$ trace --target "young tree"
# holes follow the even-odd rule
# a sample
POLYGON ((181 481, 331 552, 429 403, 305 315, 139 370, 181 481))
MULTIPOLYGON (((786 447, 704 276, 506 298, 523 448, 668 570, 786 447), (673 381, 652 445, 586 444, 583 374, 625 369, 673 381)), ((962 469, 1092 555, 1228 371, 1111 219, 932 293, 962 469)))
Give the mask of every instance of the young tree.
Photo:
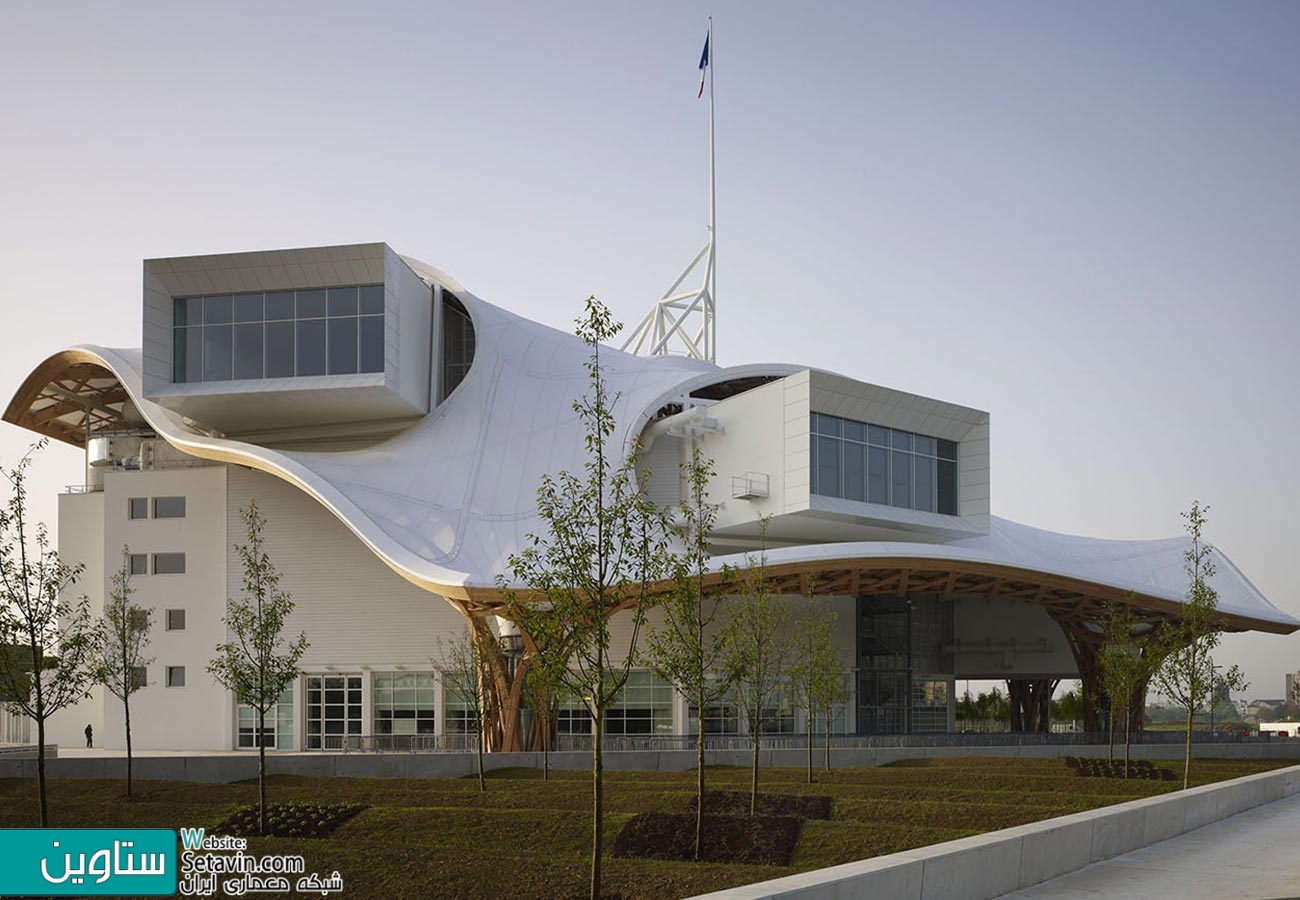
POLYGON ((146 685, 144 671, 154 660, 143 655, 150 639, 152 610, 132 604, 130 599, 135 590, 131 585, 130 548, 123 547, 121 568, 112 576, 112 588, 104 608, 102 624, 103 640, 96 666, 96 677, 123 705, 127 754, 126 793, 129 799, 132 795, 133 756, 130 705, 131 696, 146 685))
POLYGON ((719 618, 721 594, 704 586, 710 555, 709 544, 717 509, 708 500, 708 484, 715 474, 711 462, 703 458, 698 448, 693 448, 691 461, 681 467, 688 496, 680 509, 680 529, 684 551, 676 564, 674 592, 661 604, 662 625, 647 628, 647 661, 654 670, 677 688, 697 711, 695 860, 701 859, 705 787, 705 744, 704 711, 730 694, 732 686, 723 669, 724 652, 730 640, 728 624, 719 618))
POLYGON ((834 704, 841 701, 844 684, 844 665, 834 642, 832 631, 836 616, 826 608, 826 602, 815 599, 809 586, 807 602, 794 624, 794 635, 791 643, 792 659, 789 671, 795 703, 806 710, 807 764, 807 783, 813 783, 813 741, 817 714, 821 714, 825 723, 826 741, 825 745, 826 769, 830 769, 830 735, 834 704))
POLYGON ((45 729, 48 718, 86 698, 94 682, 94 665, 101 637, 90 616, 88 599, 71 600, 67 597, 85 567, 65 563, 51 545, 45 525, 37 523, 30 534, 27 521, 26 475, 34 452, 46 444, 42 439, 13 469, 3 472, 11 487, 11 496, 0 511, 0 705, 11 712, 31 717, 37 724, 37 769, 41 828, 49 825, 46 779, 45 729))
POLYGON ((440 636, 437 640, 438 654, 433 663, 441 673, 445 694, 458 696, 461 702, 467 705, 473 717, 476 739, 478 784, 481 792, 486 790, 483 762, 484 744, 484 728, 489 716, 491 667, 481 642, 476 641, 467 627, 464 635, 445 642, 440 636))
POLYGON ((295 606, 290 595, 280 587, 280 575, 265 549, 266 521, 261 515, 254 500, 240 514, 246 529, 247 543, 235 547, 243 568, 243 598, 228 598, 224 623, 233 639, 216 647, 217 656, 208 663, 207 671, 221 685, 234 692, 237 701, 251 707, 257 714, 257 741, 259 756, 259 833, 266 833, 267 806, 266 798, 265 718, 283 692, 297 678, 299 661, 309 645, 304 632, 291 641, 282 636, 286 620, 295 606))
MULTIPOLYGON (((1102 644, 1098 656, 1101 683, 1110 700, 1112 711, 1117 707, 1123 714, 1125 750, 1125 779, 1129 775, 1131 750, 1131 724, 1135 709, 1145 706, 1146 686, 1159 661, 1156 632, 1144 629, 1132 611, 1131 605, 1122 603, 1108 603, 1102 617, 1102 644)), ((1110 733, 1112 749, 1115 717, 1112 712, 1110 733)), ((1113 760, 1113 748, 1110 755, 1113 760)))
POLYGON ((786 684, 791 653, 789 608, 784 600, 771 595, 767 577, 765 522, 760 524, 761 548, 757 557, 747 557, 747 565, 738 571, 728 570, 727 579, 737 578, 741 586, 741 595, 732 601, 733 605, 728 643, 724 652, 723 669, 735 686, 738 703, 750 735, 752 746, 750 815, 756 815, 759 781, 759 767, 761 736, 765 728, 774 718, 786 684))
POLYGON ((530 536, 530 544, 507 562, 512 580, 528 593, 520 598, 507 589, 511 617, 544 655, 569 662, 549 666, 561 686, 584 704, 592 722, 592 846, 590 896, 599 899, 603 845, 603 730, 606 710, 616 700, 627 681, 654 583, 667 575, 669 556, 666 523, 656 506, 638 490, 635 473, 639 447, 624 448, 616 439, 617 424, 601 358, 601 343, 616 335, 620 326, 593 296, 578 321, 577 335, 590 347, 587 394, 572 406, 585 432, 586 459, 581 475, 567 472, 544 476, 537 492, 538 511, 547 533, 530 536), (630 610, 630 639, 627 647, 612 645, 609 618, 620 610, 630 610))
MULTIPOLYGON (((1190 510, 1182 515, 1193 544, 1184 552, 1184 569, 1189 579, 1187 598, 1177 619, 1165 624, 1161 630, 1160 653, 1163 659, 1154 679, 1157 690, 1185 712, 1186 737, 1183 788, 1189 785, 1193 720, 1196 712, 1209 696, 1216 679, 1212 653, 1225 626, 1217 610, 1217 593, 1208 583, 1215 572, 1211 546, 1203 541, 1202 535, 1208 509, 1194 501, 1190 510)), ((1247 685, 1240 669, 1234 665, 1219 677, 1231 689, 1242 689, 1247 685)))

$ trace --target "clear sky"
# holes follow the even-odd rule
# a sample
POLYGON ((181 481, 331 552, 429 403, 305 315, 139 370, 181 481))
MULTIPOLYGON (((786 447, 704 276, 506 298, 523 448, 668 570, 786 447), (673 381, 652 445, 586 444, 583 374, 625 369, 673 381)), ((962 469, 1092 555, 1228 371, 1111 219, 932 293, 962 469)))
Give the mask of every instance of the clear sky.
MULTIPOLYGON (((1300 448, 1300 52, 1300 3, 681 3, 0 3, 0 393, 7 395, 45 355, 75 342, 139 347, 142 258, 381 240, 444 269, 485 300, 565 328, 593 292, 626 321, 637 320, 705 240, 707 103, 695 98, 707 14, 716 17, 719 362, 791 361, 991 411, 994 514, 1053 530, 1116 538, 1170 537, 1193 498, 1210 505, 1209 535, 1281 609, 1300 615, 1292 567, 1300 487, 1292 452, 1300 448)), ((1300 637, 1229 636, 1221 656, 1247 669, 1250 697, 1281 697, 1283 671, 1300 669, 1300 637)), ((78 451, 58 446, 39 459, 32 482, 37 511, 53 525, 56 491, 81 479, 78 451)), ((26 432, 0 425, 0 461, 12 465, 30 441, 26 432)))

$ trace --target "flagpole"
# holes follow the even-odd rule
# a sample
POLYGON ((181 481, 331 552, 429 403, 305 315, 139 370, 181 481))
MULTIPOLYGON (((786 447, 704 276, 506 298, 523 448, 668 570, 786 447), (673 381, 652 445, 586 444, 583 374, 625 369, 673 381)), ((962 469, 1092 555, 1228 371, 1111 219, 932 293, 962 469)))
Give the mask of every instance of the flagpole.
POLYGON ((710 250, 706 286, 708 293, 708 302, 712 315, 708 316, 709 332, 706 336, 707 349, 706 356, 711 361, 716 362, 716 204, 715 159, 714 82, 714 67, 715 51, 712 36, 713 19, 710 15, 708 32, 709 60, 708 69, 710 101, 709 106, 709 217, 710 250))

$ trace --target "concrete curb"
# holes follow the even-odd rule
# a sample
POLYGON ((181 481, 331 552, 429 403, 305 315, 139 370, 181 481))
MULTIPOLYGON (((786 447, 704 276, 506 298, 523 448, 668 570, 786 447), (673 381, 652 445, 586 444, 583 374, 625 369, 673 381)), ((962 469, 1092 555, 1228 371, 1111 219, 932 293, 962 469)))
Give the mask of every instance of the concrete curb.
POLYGON ((1130 802, 931 846, 702 895, 690 900, 847 900, 864 897, 885 897, 900 900, 987 900, 1064 875, 1094 862, 1109 859, 1295 794, 1300 786, 1300 765, 1164 795, 1130 802))

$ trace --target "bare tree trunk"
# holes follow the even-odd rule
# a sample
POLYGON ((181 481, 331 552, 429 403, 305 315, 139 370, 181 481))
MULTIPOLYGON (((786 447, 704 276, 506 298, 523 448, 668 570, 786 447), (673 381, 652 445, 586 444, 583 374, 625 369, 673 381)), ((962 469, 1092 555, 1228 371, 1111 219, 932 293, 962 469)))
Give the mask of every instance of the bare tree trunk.
POLYGON ((601 876, 601 869, 603 842, 602 826, 603 822, 603 761, 602 748, 603 726, 603 710, 598 710, 598 714, 593 716, 593 802, 592 825, 593 830, 590 893, 590 900, 600 900, 601 876))
POLYGON ((38 781, 40 824, 42 828, 49 827, 49 821, 46 787, 45 725, 45 718, 37 717, 38 743, 38 781))
POLYGON ((543 722, 542 737, 544 764, 543 770, 544 776, 544 781, 549 781, 549 757, 551 726, 551 720, 549 713, 543 722))
POLYGON ((1114 723, 1115 719, 1112 705, 1107 707, 1107 716, 1106 720, 1107 724, 1108 746, 1108 761, 1114 761, 1114 723))
POLYGON ((831 732, 830 727, 832 716, 829 707, 825 714, 825 770, 828 774, 831 770, 831 732))
POLYGON ((1131 730, 1132 724, 1132 710, 1125 708, 1125 778, 1128 778, 1128 755, 1132 747, 1132 734, 1131 730))
POLYGON ((257 737, 259 756, 259 834, 265 835, 267 830, 266 774, 265 739, 265 726, 264 721, 265 713, 263 709, 259 714, 257 737))
POLYGON ((132 797, 132 765, 133 761, 132 748, 132 740, 131 725, 129 703, 129 690, 123 698, 127 754, 126 777, 126 791, 128 799, 132 797))
POLYGON ((807 736, 807 783, 813 783, 813 740, 814 736, 813 717, 810 712, 808 717, 807 736))
POLYGON ((480 792, 486 792, 483 757, 484 751, 484 729, 483 720, 484 716, 478 715, 477 742, 477 767, 478 783, 480 792))
POLYGON ((697 807, 694 857, 697 861, 701 859, 705 793, 705 736, 704 721, 705 699, 702 681, 696 699, 696 708, 699 712, 698 719, 698 729, 696 739, 697 787, 697 807))
POLYGON ((1183 789, 1186 790, 1188 788, 1190 776, 1190 766, 1192 751, 1192 733, 1193 725, 1194 707, 1189 704, 1187 714, 1186 727, 1185 759, 1183 789))
POLYGON ((759 781, 760 739, 761 726, 757 722, 757 715, 751 721, 752 762, 751 771, 751 793, 750 816, 756 815, 759 781))

